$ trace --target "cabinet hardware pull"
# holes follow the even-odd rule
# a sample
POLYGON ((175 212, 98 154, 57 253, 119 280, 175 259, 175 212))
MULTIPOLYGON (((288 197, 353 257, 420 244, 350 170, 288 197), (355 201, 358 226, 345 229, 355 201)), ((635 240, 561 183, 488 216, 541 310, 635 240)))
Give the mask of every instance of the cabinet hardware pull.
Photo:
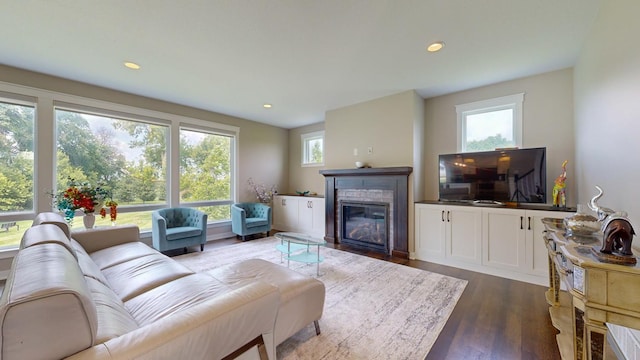
POLYGON ((309 202, 306 204, 308 204, 308 208, 313 208, 313 203, 311 201, 307 201, 309 202))
POLYGON ((524 217, 522 216, 520 216, 520 228, 523 229, 524 229, 523 223, 524 217))
POLYGON ((283 207, 284 206, 286 206, 286 199, 281 199, 283 207))
POLYGON ((444 216, 445 212, 444 209, 441 213, 441 221, 443 222, 445 221, 444 216))
POLYGON ((531 216, 529 216, 528 219, 528 230, 531 230, 531 216))
POLYGON ((447 211, 447 222, 450 222, 450 211, 447 211))

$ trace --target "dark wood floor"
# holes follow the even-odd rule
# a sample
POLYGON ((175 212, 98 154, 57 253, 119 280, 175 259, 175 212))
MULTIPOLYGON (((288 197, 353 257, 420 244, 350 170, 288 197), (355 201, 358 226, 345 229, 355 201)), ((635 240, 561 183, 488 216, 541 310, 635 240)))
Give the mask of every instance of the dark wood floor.
MULTIPOLYGON (((421 261, 401 259, 338 245, 328 244, 332 247, 388 261, 467 280, 468 284, 449 319, 427 357, 426 360, 483 359, 507 360, 524 359, 542 359, 547 360, 560 359, 555 336, 557 332, 551 323, 545 298, 545 287, 421 261)), ((206 245, 222 246, 240 241, 235 239, 210 242, 206 245)))

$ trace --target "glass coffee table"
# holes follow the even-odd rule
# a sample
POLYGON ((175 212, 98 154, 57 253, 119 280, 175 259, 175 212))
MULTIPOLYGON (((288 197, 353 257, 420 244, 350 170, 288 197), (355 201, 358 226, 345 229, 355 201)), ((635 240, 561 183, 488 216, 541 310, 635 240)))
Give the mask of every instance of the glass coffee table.
POLYGON ((311 236, 307 234, 288 232, 281 232, 274 235, 280 242, 276 247, 277 250, 281 252, 281 263, 283 256, 286 256, 287 262, 287 267, 289 267, 289 262, 293 261, 310 264, 317 263, 317 274, 319 277, 319 265, 324 259, 320 254, 320 247, 325 245, 327 242, 322 239, 311 236))

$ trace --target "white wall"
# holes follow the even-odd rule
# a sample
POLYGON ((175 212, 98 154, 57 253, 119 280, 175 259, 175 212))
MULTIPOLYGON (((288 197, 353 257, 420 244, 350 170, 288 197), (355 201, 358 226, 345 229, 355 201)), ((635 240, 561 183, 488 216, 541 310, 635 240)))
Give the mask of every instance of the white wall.
MULTIPOLYGON (((281 193, 285 193, 294 194, 298 191, 308 191, 323 195, 325 191, 324 177, 318 172, 326 166, 302 166, 302 144, 301 135, 324 130, 324 122, 289 130, 289 183, 288 188, 282 188, 281 193)), ((325 157, 327 145, 325 135, 324 149, 325 147, 325 157)))
POLYGON ((438 199, 438 154, 457 153, 457 122, 456 105, 520 93, 525 93, 523 105, 523 148, 547 147, 547 202, 552 203, 551 193, 554 180, 561 172, 561 165, 564 160, 568 160, 567 171, 567 205, 572 206, 576 204, 576 177, 573 169, 576 163, 574 154, 573 129, 573 77, 571 68, 514 80, 433 98, 425 99, 425 167, 424 171, 425 181, 425 199, 432 200, 438 199))
MULTIPOLYGON (((640 234, 640 189, 638 183, 640 171, 640 49, 638 45, 640 1, 634 0, 609 0, 604 2, 594 26, 575 68, 575 132, 577 171, 580 201, 585 204, 596 192, 595 185, 601 186, 605 193, 598 204, 617 210, 627 211, 636 232, 640 234)), ((637 235, 633 242, 637 249, 640 242, 637 235)))

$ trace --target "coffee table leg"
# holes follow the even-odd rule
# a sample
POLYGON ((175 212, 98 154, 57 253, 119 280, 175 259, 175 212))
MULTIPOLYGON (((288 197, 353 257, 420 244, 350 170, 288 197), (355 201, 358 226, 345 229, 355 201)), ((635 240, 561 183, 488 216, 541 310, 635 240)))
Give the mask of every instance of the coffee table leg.
POLYGON ((320 247, 318 244, 317 249, 317 276, 320 276, 319 270, 320 260, 320 247))

